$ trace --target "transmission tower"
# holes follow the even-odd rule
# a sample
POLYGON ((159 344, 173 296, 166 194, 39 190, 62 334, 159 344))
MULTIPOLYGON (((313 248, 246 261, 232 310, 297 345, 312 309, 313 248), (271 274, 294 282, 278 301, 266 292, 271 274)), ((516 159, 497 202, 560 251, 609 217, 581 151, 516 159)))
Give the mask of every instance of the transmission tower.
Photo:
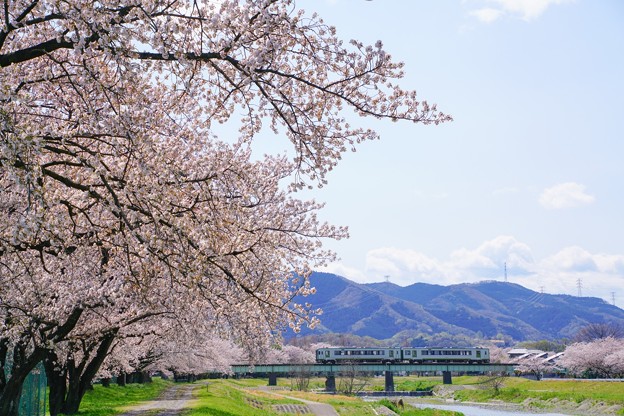
POLYGON ((540 286, 540 293, 543 294, 544 292, 544 286, 540 286))
POLYGON ((504 266, 504 281, 507 282, 508 282, 507 270, 507 266, 505 261, 504 266))
POLYGON ((611 292, 612 303, 615 307, 615 292, 611 292))
POLYGON ((577 279, 577 285, 578 293, 578 297, 582 297, 582 281, 579 277, 579 279, 577 279))

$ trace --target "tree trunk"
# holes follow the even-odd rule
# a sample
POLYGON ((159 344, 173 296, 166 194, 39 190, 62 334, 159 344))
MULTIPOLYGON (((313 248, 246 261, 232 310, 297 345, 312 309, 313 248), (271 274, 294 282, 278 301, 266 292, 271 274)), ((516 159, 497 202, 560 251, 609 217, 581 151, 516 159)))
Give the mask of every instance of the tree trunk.
POLYGON ((85 393, 90 387, 93 380, 104 360, 108 354, 113 341, 116 335, 115 331, 104 336, 100 341, 95 355, 89 360, 89 356, 85 355, 82 362, 76 367, 72 360, 68 360, 68 363, 72 363, 73 368, 69 368, 69 375, 67 392, 62 409, 62 413, 68 415, 72 415, 77 413, 85 393))
POLYGON ((62 414, 71 415, 77 413, 79 409, 80 403, 85 392, 86 392, 86 388, 83 387, 83 383, 80 381, 71 382, 70 380, 62 410, 62 414))
POLYGON ((144 384, 145 383, 150 383, 152 382, 152 378, 149 372, 143 371, 139 374, 141 374, 140 381, 140 383, 144 384))
POLYGON ((11 377, 0 393, 0 416, 18 416, 19 404, 21 396, 22 388, 22 383, 16 383, 14 378, 11 377))
POLYGON ((67 391, 67 376, 66 369, 62 369, 58 367, 57 358, 56 354, 54 352, 50 352, 44 361, 44 365, 46 373, 47 381, 49 388, 49 410, 50 416, 56 416, 61 413, 62 408, 67 391))

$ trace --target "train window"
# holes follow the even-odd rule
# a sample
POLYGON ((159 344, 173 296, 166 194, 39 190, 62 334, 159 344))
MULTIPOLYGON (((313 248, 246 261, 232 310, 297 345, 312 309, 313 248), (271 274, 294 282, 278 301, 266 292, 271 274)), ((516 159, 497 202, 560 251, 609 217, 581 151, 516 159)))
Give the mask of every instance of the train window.
POLYGON ((405 353, 406 356, 411 356, 411 352, 410 350, 406 350, 405 353))

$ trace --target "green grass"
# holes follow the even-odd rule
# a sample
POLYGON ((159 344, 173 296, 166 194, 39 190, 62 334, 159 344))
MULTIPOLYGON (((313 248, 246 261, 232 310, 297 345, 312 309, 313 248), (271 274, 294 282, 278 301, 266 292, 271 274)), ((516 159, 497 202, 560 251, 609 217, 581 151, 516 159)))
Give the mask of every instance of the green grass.
POLYGON ((433 389, 436 385, 441 384, 439 380, 416 378, 417 379, 411 378, 406 377, 404 378, 395 378, 395 391, 429 391, 433 389))
POLYGON ((291 399, 283 399, 265 392, 258 391, 252 389, 267 384, 265 380, 211 380, 194 391, 194 395, 197 400, 192 404, 192 408, 185 411, 183 416, 271 416, 276 414, 271 407, 278 404, 300 403, 291 399))
POLYGON ((518 403, 528 398, 543 400, 557 399, 580 403, 586 400, 602 401, 606 403, 624 405, 624 383, 618 382, 608 382, 565 380, 547 380, 537 381, 520 378, 510 378, 505 380, 505 385, 497 394, 492 390, 464 390, 456 392, 455 397, 461 400, 478 401, 486 401, 492 399, 502 400, 507 402, 518 403))
MULTIPOLYGON (((285 389, 268 392, 261 388, 267 385, 267 379, 215 380, 208 380, 196 383, 195 398, 191 408, 184 412, 184 416, 268 416, 277 415, 274 406, 278 404, 299 403, 296 398, 331 404, 341 416, 372 416, 376 414, 374 409, 388 402, 365 402, 357 398, 338 395, 328 395, 305 392, 289 391, 290 381, 281 377, 277 383, 285 389)), ((482 377, 453 377, 453 385, 464 385, 467 389, 454 392, 455 398, 464 401, 486 402, 492 400, 497 400, 513 403, 520 403, 527 399, 533 399, 532 406, 548 408, 549 400, 563 400, 574 403, 580 403, 586 400, 624 406, 624 383, 564 380, 556 380, 536 381, 513 377, 505 379, 505 385, 497 393, 491 389, 483 389, 482 377)), ((111 416, 121 413, 124 407, 157 397, 163 389, 171 385, 171 382, 155 379, 153 383, 140 385, 134 384, 123 387, 114 385, 108 388, 96 385, 94 389, 86 394, 79 413, 80 416, 111 416)), ((440 377, 411 377, 394 377, 396 390, 427 390, 442 382, 440 377)), ((394 410, 402 416, 419 416, 458 415, 458 413, 448 412, 435 409, 418 409, 408 406, 403 410, 394 410)), ((383 384, 385 379, 377 377, 371 380, 371 390, 383 384)), ((311 380, 311 388, 321 388, 324 384, 324 378, 311 380)), ((624 410, 618 414, 624 415, 624 410)))
MULTIPOLYGON (((342 416, 373 416, 377 414, 374 409, 389 402, 365 402, 357 398, 338 395, 326 395, 307 392, 299 392, 284 390, 280 390, 268 392, 259 388, 267 384, 266 380, 259 380, 248 379, 244 380, 212 380, 194 392, 197 399, 192 408, 185 412, 183 416, 273 416, 278 414, 272 406, 279 404, 293 403, 302 404, 299 401, 282 397, 287 396, 329 404, 342 416)), ((404 410, 397 409, 399 414, 403 416, 452 416, 461 415, 461 413, 430 409, 418 409, 407 406, 404 410)), ((279 416, 286 415, 280 412, 279 416)))
POLYGON ((150 383, 140 384, 129 384, 123 387, 113 384, 109 387, 104 387, 100 385, 94 385, 94 389, 87 392, 82 401, 78 415, 83 416, 111 416, 119 414, 123 412, 122 408, 126 406, 153 399, 157 397, 166 388, 173 383, 157 378, 150 383))

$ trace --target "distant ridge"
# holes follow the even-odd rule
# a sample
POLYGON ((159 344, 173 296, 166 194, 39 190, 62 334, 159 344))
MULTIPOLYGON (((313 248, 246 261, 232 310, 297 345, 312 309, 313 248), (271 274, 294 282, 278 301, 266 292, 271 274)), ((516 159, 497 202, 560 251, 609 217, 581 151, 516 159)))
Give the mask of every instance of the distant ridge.
MULTIPOLYGON (((495 338, 516 341, 571 338, 582 327, 590 323, 613 322, 624 326, 624 310, 610 304, 599 298, 547 294, 536 292, 514 283, 493 281, 445 286, 422 283, 417 283, 404 287, 388 282, 365 284, 359 284, 334 274, 315 272, 310 278, 318 293, 305 300, 323 309, 320 327, 315 333, 347 333, 362 336, 367 336, 382 340, 407 334, 412 338, 420 336, 427 337, 442 333, 456 337, 491 339, 495 338)), ((314 333, 307 329, 306 334, 314 333)))

